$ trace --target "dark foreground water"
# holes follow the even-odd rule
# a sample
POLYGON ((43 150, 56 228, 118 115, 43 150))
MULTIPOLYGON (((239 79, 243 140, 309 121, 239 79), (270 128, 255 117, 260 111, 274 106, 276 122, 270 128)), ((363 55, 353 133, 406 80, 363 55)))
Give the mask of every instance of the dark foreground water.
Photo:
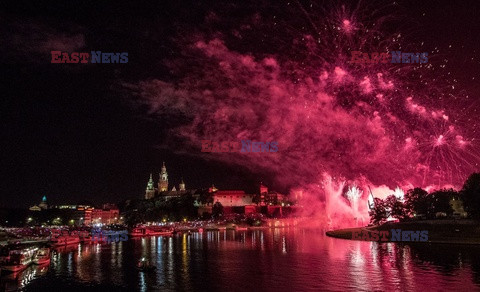
POLYGON ((421 244, 410 246, 397 244, 350 241, 326 237, 323 231, 294 228, 248 231, 207 232, 163 237, 140 238, 106 245, 76 245, 61 249, 54 254, 50 266, 42 267, 32 266, 15 278, 1 277, 2 288, 7 290, 40 291, 46 290, 55 291, 225 291, 347 291, 469 291, 480 290, 480 248, 472 246, 435 245, 421 244), (146 257, 156 264, 158 270, 151 272, 139 272, 134 267, 140 257, 146 257))

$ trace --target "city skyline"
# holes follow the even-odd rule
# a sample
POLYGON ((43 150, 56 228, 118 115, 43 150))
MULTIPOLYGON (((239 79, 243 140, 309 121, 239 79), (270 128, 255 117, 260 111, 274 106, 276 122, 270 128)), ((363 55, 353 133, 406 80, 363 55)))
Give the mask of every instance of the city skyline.
POLYGON ((0 291, 426 291, 480 291, 480 64, 480 0, 453 1, 449 0, 349 0, 137 1, 57 1, 7 0, 0 11, 0 69, 1 77, 0 114, 0 291))
MULTIPOLYGON (((437 3, 406 1, 380 6, 388 21, 376 31, 389 45, 402 42, 401 52, 429 52, 426 67, 407 67, 402 64, 389 64, 395 68, 405 68, 408 74, 400 74, 375 66, 372 72, 361 64, 347 64, 351 57, 347 43, 358 45, 352 33, 365 33, 355 21, 362 21, 332 4, 327 10, 333 12, 323 19, 320 7, 314 5, 303 11, 297 5, 272 5, 267 9, 252 0, 241 8, 224 5, 192 4, 188 9, 169 3, 147 3, 142 8, 126 3, 113 12, 108 5, 97 7, 94 11, 87 7, 62 6, 62 13, 52 13, 49 7, 24 7, 20 4, 9 5, 3 14, 10 21, 2 29, 7 44, 1 49, 2 72, 8 85, 2 105, 2 166, 0 207, 25 207, 45 194, 52 201, 75 201, 80 197, 93 202, 115 202, 142 194, 150 171, 160 171, 163 160, 169 165, 171 178, 187 178, 190 186, 207 187, 213 183, 221 189, 243 189, 251 193, 260 180, 287 194, 297 187, 308 189, 323 179, 320 174, 327 172, 333 177, 344 177, 350 184, 365 177, 375 186, 387 185, 391 190, 410 184, 426 188, 430 184, 458 186, 471 172, 478 170, 477 138, 475 112, 478 105, 478 88, 475 83, 480 73, 476 50, 480 28, 473 15, 475 3, 465 2, 453 8, 448 0, 437 3), (279 141, 278 153, 207 153, 201 151, 201 140, 221 141, 279 141), (65 64, 52 63, 52 51, 88 53, 97 52, 128 53, 128 63, 87 63, 65 64), (342 33, 337 48, 317 42, 316 47, 303 44, 323 20, 337 22, 342 33), (295 97, 304 108, 296 108, 285 103, 293 93, 310 91, 335 97, 336 111, 324 109, 324 116, 315 113, 308 94, 295 97), (348 84, 355 93, 351 97, 326 76, 348 74, 360 84, 348 84), (371 81, 380 75, 401 85, 386 104, 390 86, 386 78, 382 89, 362 79, 368 74, 371 81), (295 83, 279 75, 263 79, 273 68, 299 73, 295 83), (262 100, 251 95, 260 81, 270 90, 262 91, 262 100), (214 66, 216 61, 236 70, 232 75, 214 66), (449 22, 439 22, 445 10, 452 15, 449 22), (323 77, 328 90, 310 86, 321 83, 323 77), (368 91, 372 88, 380 92, 371 99, 368 91), (313 58, 320 52, 330 59, 313 58), (137 10, 136 16, 121 11, 137 10), (416 29, 410 34, 403 24, 416 29), (275 113, 283 113, 286 119, 282 121, 275 113), (107 18, 96 18, 97 13, 105 14, 107 18), (429 74, 406 76, 421 71, 429 74), (289 31, 287 27, 297 27, 299 31, 289 31), (233 16, 228 13, 229 9, 237 11, 233 16), (310 118, 310 123, 296 117, 310 118), (225 77, 226 83, 215 82, 225 77), (413 161, 400 161, 405 156, 413 161), (433 89, 426 90, 426 81, 433 89), (399 13, 404 21, 397 22, 399 13), (427 111, 430 121, 424 121, 427 111)), ((382 46, 370 48, 350 48, 358 53, 386 52, 382 46)), ((373 25, 376 17, 363 16, 366 25, 373 25)), ((327 34, 322 38, 334 42, 333 35, 327 34)))

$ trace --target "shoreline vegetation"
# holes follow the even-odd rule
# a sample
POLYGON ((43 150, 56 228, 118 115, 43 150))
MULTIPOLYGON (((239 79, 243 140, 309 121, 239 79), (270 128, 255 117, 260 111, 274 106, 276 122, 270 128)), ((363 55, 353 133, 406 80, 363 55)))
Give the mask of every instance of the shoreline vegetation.
POLYGON ((325 232, 327 236, 335 238, 362 241, 358 239, 352 239, 353 232, 372 231, 389 231, 392 229, 400 229, 406 231, 415 231, 428 230, 428 240, 424 242, 416 241, 391 241, 390 236, 387 241, 377 241, 381 243, 386 242, 391 242, 414 243, 419 244, 426 243, 449 244, 467 244, 480 245, 480 221, 464 219, 460 220, 448 220, 429 220, 402 222, 388 222, 381 225, 340 229, 325 232))

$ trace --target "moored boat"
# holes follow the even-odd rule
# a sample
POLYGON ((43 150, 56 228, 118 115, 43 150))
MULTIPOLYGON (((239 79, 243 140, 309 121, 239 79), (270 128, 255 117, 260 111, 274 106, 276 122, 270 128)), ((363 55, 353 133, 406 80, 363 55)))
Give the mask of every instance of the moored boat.
POLYGON ((146 231, 146 235, 150 235, 154 236, 159 235, 170 235, 173 233, 173 229, 159 226, 149 226, 146 231))
POLYGON ((143 258, 137 263, 136 270, 147 272, 148 271, 153 271, 157 268, 147 260, 143 258))
POLYGON ((50 255, 50 249, 48 248, 40 248, 40 249, 36 251, 35 255, 33 256, 33 260, 32 260, 34 264, 39 265, 50 263, 51 258, 50 255))
POLYGON ((133 237, 144 236, 159 236, 172 235, 174 231, 172 228, 165 227, 159 226, 143 226, 141 227, 137 227, 132 230, 129 234, 129 235, 133 237))
POLYGON ((249 230, 248 229, 248 227, 240 226, 234 224, 225 228, 228 230, 243 231, 249 230))
POLYGON ((38 248, 33 247, 25 248, 11 248, 11 249, 7 247, 7 254, 2 256, 2 261, 0 262, 1 270, 7 272, 18 272, 23 270, 27 268, 32 262, 32 258, 35 252, 38 248))
POLYGON ((89 234, 81 237, 81 242, 84 243, 89 243, 93 241, 93 239, 91 235, 89 234))
POLYGON ((78 244, 80 241, 80 239, 78 235, 62 235, 51 239, 51 244, 54 246, 60 246, 74 244, 78 244))
POLYGON ((145 236, 146 232, 146 228, 144 227, 135 227, 137 228, 133 228, 129 233, 130 236, 135 237, 141 236, 145 236))

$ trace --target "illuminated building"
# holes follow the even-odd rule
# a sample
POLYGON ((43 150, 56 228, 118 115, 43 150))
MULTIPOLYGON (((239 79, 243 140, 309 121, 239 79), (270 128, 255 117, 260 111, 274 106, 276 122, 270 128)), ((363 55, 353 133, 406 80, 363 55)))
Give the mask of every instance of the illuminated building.
MULTIPOLYGON (((257 205, 253 203, 253 198, 256 196, 252 194, 247 194, 241 190, 218 190, 212 183, 212 187, 209 188, 209 193, 212 193, 214 203, 220 202, 223 206, 238 207, 242 207, 250 205, 257 205)), ((268 188, 262 184, 260 184, 260 201, 261 205, 278 205, 286 199, 284 195, 274 191, 268 191, 268 188)))
POLYGON ((55 208, 60 209, 68 209, 75 210, 77 209, 77 205, 57 205, 59 206, 55 206, 55 208))
POLYGON ((277 205, 283 201, 285 200, 285 195, 279 193, 274 191, 268 191, 268 187, 267 187, 261 183, 260 184, 259 192, 260 194, 260 204, 265 205, 277 205))
POLYGON ((46 196, 43 196, 42 200, 38 206, 42 209, 44 210, 48 209, 48 205, 46 196))
POLYGON ((46 196, 43 196, 42 201, 37 205, 35 205, 29 208, 30 211, 40 211, 48 209, 48 205, 46 196))
POLYGON ((150 176, 149 180, 147 184, 145 195, 145 199, 150 199, 154 197, 155 193, 154 184, 152 176, 152 174, 150 174, 150 176))
POLYGON ((119 211, 116 207, 115 209, 93 209, 91 213, 91 223, 94 224, 107 224, 105 225, 111 224, 115 224, 119 222, 119 211))
POLYGON ((169 191, 168 190, 168 174, 166 170, 165 162, 164 161, 161 169, 161 173, 159 174, 160 178, 158 184, 158 188, 159 192, 169 191))
POLYGON ((214 184, 211 185, 213 186, 209 188, 209 193, 212 193, 218 191, 218 190, 214 185, 214 184))
POLYGON ((179 185, 179 190, 181 191, 185 191, 186 189, 185 184, 183 180, 183 179, 182 177, 181 182, 179 185))
POLYGON ((263 195, 267 193, 268 193, 268 188, 261 183, 260 184, 260 194, 263 195))
MULTIPOLYGON (((176 185, 172 187, 171 191, 168 190, 168 184, 169 186, 168 178, 168 174, 166 170, 165 162, 164 161, 159 175, 158 188, 153 187, 155 184, 151 173, 150 177, 147 183, 144 199, 152 199, 157 196, 161 198, 168 199, 175 197, 179 197, 187 192, 185 183, 182 177, 180 184, 177 191, 176 185)), ((194 192, 196 190, 190 190, 194 192)))
POLYGON ((92 222, 92 211, 95 210, 91 207, 78 206, 78 208, 74 211, 73 216, 72 215, 75 225, 81 226, 82 225, 90 225, 92 222))
POLYGON ((41 211, 42 210, 39 206, 35 205, 31 207, 28 209, 31 211, 41 211))
POLYGON ((278 205, 285 200, 285 195, 279 193, 274 191, 269 191, 268 193, 263 196, 263 203, 267 205, 278 205))
POLYGON ((220 202, 223 206, 241 206, 252 205, 252 195, 247 194, 243 191, 239 190, 226 190, 222 191, 218 191, 213 195, 214 203, 220 202))

